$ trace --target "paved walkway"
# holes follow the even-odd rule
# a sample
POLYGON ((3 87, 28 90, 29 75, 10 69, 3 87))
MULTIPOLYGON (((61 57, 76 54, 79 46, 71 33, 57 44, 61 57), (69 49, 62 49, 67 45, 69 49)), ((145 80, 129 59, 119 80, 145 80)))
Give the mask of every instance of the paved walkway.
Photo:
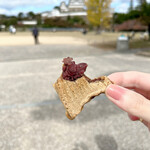
POLYGON ((128 53, 122 54, 120 53, 106 52, 84 45, 77 46, 73 45, 40 45, 36 46, 32 46, 0 47, 0 129, 0 149, 3 150, 128 150, 149 150, 150 146, 150 138, 148 130, 139 122, 131 122, 128 118, 126 114, 109 101, 107 99, 104 95, 97 97, 85 106, 82 112, 75 120, 71 121, 66 118, 64 108, 59 99, 52 85, 60 75, 63 56, 64 57, 70 56, 74 57, 77 62, 85 62, 89 64, 86 74, 92 78, 102 75, 107 75, 113 72, 119 71, 136 70, 150 73, 150 59, 148 58, 137 56, 132 53, 128 53))

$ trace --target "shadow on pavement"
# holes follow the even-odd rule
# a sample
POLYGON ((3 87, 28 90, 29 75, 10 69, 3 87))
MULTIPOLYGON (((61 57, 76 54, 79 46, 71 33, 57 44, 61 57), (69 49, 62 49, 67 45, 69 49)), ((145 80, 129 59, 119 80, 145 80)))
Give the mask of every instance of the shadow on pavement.
POLYGON ((116 140, 115 141, 114 137, 107 135, 96 135, 95 138, 95 140, 97 144, 99 149, 102 150, 118 150, 118 146, 116 140))
POLYGON ((40 105, 35 108, 31 113, 32 118, 35 120, 40 120, 38 121, 49 119, 56 119, 63 118, 65 117, 64 113, 65 115, 65 109, 64 109, 62 104, 61 104, 60 100, 57 99, 53 100, 44 100, 42 103, 46 105, 40 105))
POLYGON ((71 149, 74 150, 89 150, 89 149, 87 145, 85 143, 81 142, 82 143, 77 143, 75 144, 75 148, 71 149))
MULTIPOLYGON (((45 105, 40 105, 36 107, 35 108, 31 113, 31 115, 32 119, 37 120, 53 119, 58 120, 64 120, 69 123, 73 123, 78 122, 82 123, 85 122, 89 122, 93 120, 97 120, 99 118, 106 118, 111 116, 112 115, 117 115, 124 112, 119 109, 119 108, 110 102, 104 94, 100 94, 102 95, 96 97, 89 103, 87 103, 82 111, 77 117, 75 120, 71 121, 68 119, 67 118, 65 114, 65 109, 58 96, 57 97, 59 98, 52 100, 46 100, 40 103, 45 105)), ((100 76, 104 75, 108 75, 117 71, 112 71, 108 72, 104 72, 106 73, 100 75, 100 76)))
POLYGON ((67 118, 65 114, 65 110, 63 104, 59 101, 61 100, 48 100, 42 102, 46 104, 44 105, 40 105, 36 107, 35 108, 31 113, 31 116, 33 120, 38 120, 40 121, 48 119, 52 120, 62 120, 69 123, 73 123, 78 122, 78 123, 89 122, 96 119, 96 120, 99 118, 106 118, 111 116, 112 115, 117 114, 115 115, 122 113, 122 111, 109 101, 108 101, 104 95, 99 96, 101 97, 97 97, 94 99, 89 103, 84 106, 84 108, 80 114, 75 120, 71 121, 68 119, 67 118))

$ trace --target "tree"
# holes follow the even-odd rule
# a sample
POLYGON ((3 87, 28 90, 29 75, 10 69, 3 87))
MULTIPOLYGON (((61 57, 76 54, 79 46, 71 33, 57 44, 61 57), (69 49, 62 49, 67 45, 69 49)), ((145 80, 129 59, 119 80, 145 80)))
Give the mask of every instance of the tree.
POLYGON ((110 25, 111 17, 110 8, 111 0, 87 0, 86 4, 87 8, 87 14, 88 14, 87 16, 90 23, 91 24, 99 29, 102 27, 104 28, 108 28, 110 25))
POLYGON ((7 26, 7 27, 11 25, 17 26, 15 25, 17 25, 17 21, 18 21, 16 17, 15 16, 11 16, 9 17, 3 21, 3 24, 7 26))
POLYGON ((121 13, 114 13, 113 18, 114 24, 120 24, 128 20, 137 19, 141 18, 140 17, 140 11, 138 10, 131 10, 133 11, 129 11, 127 14, 121 13))
POLYGON ((28 18, 30 19, 34 19, 35 18, 35 14, 31 11, 27 13, 28 18))
POLYGON ((141 5, 145 3, 147 3, 147 1, 145 0, 138 0, 140 4, 141 5))
POLYGON ((140 14, 141 16, 140 17, 142 22, 148 26, 149 38, 150 41, 150 3, 146 2, 144 3, 140 6, 140 14))
POLYGON ((127 14, 121 13, 114 13, 113 16, 113 23, 116 24, 120 24, 127 20, 127 14))
POLYGON ((35 17, 36 21, 37 19, 37 24, 40 25, 42 24, 42 21, 41 14, 36 14, 35 17))
POLYGON ((60 10, 60 7, 59 6, 55 6, 54 9, 56 9, 60 10))
POLYGON ((18 15, 18 19, 21 20, 23 19, 24 15, 21 11, 18 15))
POLYGON ((73 26, 76 25, 81 25, 79 26, 86 25, 86 23, 83 18, 82 18, 78 16, 70 17, 69 15, 67 18, 68 23, 73 26))
POLYGON ((130 4, 129 11, 132 11, 134 7, 133 2, 133 0, 130 0, 130 4))

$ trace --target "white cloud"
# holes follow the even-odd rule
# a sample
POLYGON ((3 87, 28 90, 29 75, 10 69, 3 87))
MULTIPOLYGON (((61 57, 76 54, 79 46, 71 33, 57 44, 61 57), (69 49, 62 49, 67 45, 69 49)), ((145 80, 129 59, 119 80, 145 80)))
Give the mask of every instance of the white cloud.
MULTIPOLYGON (((31 12, 33 8, 37 10, 39 8, 45 7, 49 7, 49 11, 53 6, 59 5, 61 1, 64 1, 62 0, 6 0, 8 1, 4 0, 0 0, 0 14, 4 14, 11 15, 18 14, 19 11, 26 12, 30 9, 31 9, 31 12)), ((67 0, 63 0, 66 1, 67 3, 67 0)))
POLYGON ((130 2, 130 0, 112 0, 112 5, 111 3, 112 8, 114 8, 116 12, 126 13, 128 10, 130 2))
MULTIPOLYGON (((125 13, 128 11, 130 5, 130 1, 132 0, 112 0, 112 6, 115 10, 116 12, 125 13)), ((138 0, 133 0, 134 7, 136 7, 138 3, 138 0)), ((147 0, 147 2, 150 2, 150 0, 147 0)))
MULTIPOLYGON (((38 10, 41 11, 45 11, 49 10, 53 7, 60 4, 60 2, 65 1, 67 4, 69 0, 0 0, 0 14, 15 15, 19 13, 20 11, 23 12, 34 11, 38 12, 38 10)), ((111 5, 114 10, 118 12, 127 12, 128 8, 130 4, 130 0, 112 0, 112 5, 111 5)), ((137 1, 139 0, 134 0, 134 5, 137 5, 137 1)), ((150 0, 146 0, 149 2, 150 2, 150 0)))
MULTIPOLYGON (((14 16, 18 14, 20 11, 19 11, 11 9, 11 10, 6 9, 4 8, 0 8, 0 14, 10 15, 13 16, 14 14, 14 16)), ((22 12, 27 13, 29 11, 21 11, 22 12)))
MULTIPOLYGON (((129 5, 131 0, 112 0, 113 3, 115 3, 122 4, 120 3, 124 4, 128 4, 129 5)), ((138 2, 138 0, 133 0, 133 4, 134 2, 135 6, 138 2)), ((150 0, 147 0, 147 2, 150 2, 150 0)))
POLYGON ((7 14, 8 13, 6 9, 0 8, 0 14, 7 14))
POLYGON ((125 3, 123 3, 119 5, 116 9, 117 12, 126 13, 128 11, 129 7, 129 5, 125 3))
POLYGON ((23 6, 34 6, 37 7, 35 6, 47 5, 56 4, 60 2, 62 0, 6 0, 8 1, 4 0, 1 0, 0 3, 0 7, 9 8, 14 9, 12 8, 23 6))

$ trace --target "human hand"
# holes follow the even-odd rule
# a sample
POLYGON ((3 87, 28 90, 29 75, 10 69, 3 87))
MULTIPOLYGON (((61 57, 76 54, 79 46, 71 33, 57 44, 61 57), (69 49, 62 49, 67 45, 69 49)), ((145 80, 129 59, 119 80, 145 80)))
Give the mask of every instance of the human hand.
POLYGON ((133 121, 141 120, 142 118, 142 121, 148 128, 150 131, 150 74, 143 73, 139 72, 122 72, 118 73, 115 73, 108 76, 109 79, 115 83, 115 84, 108 86, 106 90, 106 94, 109 99, 120 108, 128 113, 130 119, 133 121))

